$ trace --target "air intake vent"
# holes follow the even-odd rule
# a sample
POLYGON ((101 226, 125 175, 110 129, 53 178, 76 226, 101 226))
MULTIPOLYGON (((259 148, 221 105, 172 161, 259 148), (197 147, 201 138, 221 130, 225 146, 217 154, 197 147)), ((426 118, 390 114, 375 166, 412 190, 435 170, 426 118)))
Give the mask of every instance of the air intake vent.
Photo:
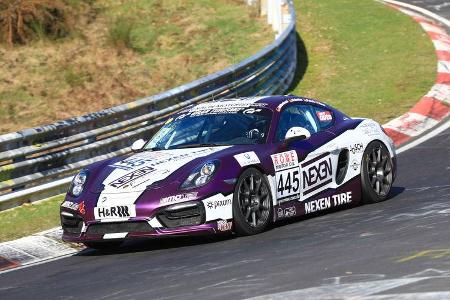
POLYGON ((171 228, 179 227, 184 226, 191 226, 203 224, 205 220, 205 210, 201 202, 189 202, 187 203, 182 203, 173 205, 168 207, 164 209, 159 213, 157 217, 160 222, 164 227, 171 228))
POLYGON ((63 230, 65 234, 74 234, 78 235, 82 233, 81 232, 83 225, 83 219, 79 216, 75 214, 72 215, 74 216, 61 215, 61 222, 63 230))
POLYGON ((97 223, 89 225, 87 230, 87 234, 92 234, 101 235, 113 233, 134 232, 151 232, 152 228, 147 222, 143 221, 139 221, 137 222, 131 222, 109 223, 97 223))

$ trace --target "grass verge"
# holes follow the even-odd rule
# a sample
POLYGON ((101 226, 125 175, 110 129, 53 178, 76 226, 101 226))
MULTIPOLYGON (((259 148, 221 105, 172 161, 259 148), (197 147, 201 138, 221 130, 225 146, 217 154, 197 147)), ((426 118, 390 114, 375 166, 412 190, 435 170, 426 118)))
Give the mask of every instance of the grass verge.
POLYGON ((46 200, 30 204, 26 204, 16 208, 0 212, 0 242, 4 242, 10 240, 12 240, 55 227, 60 225, 59 212, 59 207, 64 197, 63 195, 59 195, 46 200))
POLYGON ((48 123, 128 102, 145 96, 152 95, 194 80, 238 62, 255 53, 273 40, 274 34, 263 18, 258 16, 256 9, 246 5, 244 1, 230 0, 185 0, 181 1, 141 0, 69 0, 71 4, 89 2, 89 9, 79 9, 76 25, 71 34, 61 39, 32 39, 28 44, 11 47, 0 45, 0 134, 48 123))
POLYGON ((297 27, 303 42, 306 46, 307 60, 302 59, 303 67, 307 69, 302 79, 293 89, 291 93, 319 99, 332 105, 351 116, 369 117, 383 123, 404 113, 426 93, 434 83, 436 72, 436 59, 431 41, 418 23, 404 14, 372 0, 329 0, 325 1, 307 0, 295 1, 297 15, 297 27))

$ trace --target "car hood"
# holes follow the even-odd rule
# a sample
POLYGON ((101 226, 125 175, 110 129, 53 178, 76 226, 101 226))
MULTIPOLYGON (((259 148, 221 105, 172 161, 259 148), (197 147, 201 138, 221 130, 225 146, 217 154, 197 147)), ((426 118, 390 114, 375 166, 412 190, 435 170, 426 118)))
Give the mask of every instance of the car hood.
POLYGON ((205 157, 226 149, 231 146, 218 146, 214 147, 203 147, 141 152, 130 156, 110 160, 98 166, 96 172, 96 182, 92 185, 91 192, 104 194, 131 193, 142 192, 149 186, 166 178, 185 165, 198 158, 205 157))

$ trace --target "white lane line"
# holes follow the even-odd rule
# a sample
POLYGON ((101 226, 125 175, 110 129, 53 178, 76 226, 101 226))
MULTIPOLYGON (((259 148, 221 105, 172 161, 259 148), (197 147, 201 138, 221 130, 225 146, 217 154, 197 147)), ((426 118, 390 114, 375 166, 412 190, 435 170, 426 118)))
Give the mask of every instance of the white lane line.
POLYGON ((321 300, 344 299, 366 299, 365 297, 380 293, 404 286, 422 281, 428 279, 427 277, 417 278, 408 278, 390 279, 361 282, 341 284, 335 284, 325 285, 307 288, 288 291, 265 295, 244 299, 247 300, 292 300, 296 299, 309 300, 321 300))
POLYGON ((420 23, 420 24, 424 29, 425 31, 430 32, 436 33, 442 35, 446 35, 445 29, 444 31, 441 27, 440 27, 433 25, 431 25, 427 23, 420 23))
POLYGON ((444 131, 450 128, 450 120, 449 120, 444 123, 438 127, 437 127, 430 132, 411 142, 403 146, 402 146, 396 150, 396 153, 399 154, 412 148, 430 139, 444 131))

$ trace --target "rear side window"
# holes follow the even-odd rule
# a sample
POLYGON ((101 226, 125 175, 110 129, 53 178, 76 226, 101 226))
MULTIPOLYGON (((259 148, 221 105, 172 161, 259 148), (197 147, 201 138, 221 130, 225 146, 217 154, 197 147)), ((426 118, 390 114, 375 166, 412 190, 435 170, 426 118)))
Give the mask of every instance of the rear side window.
POLYGON ((319 125, 321 130, 322 129, 326 129, 334 124, 334 117, 333 112, 322 107, 320 107, 314 106, 313 109, 319 125))

